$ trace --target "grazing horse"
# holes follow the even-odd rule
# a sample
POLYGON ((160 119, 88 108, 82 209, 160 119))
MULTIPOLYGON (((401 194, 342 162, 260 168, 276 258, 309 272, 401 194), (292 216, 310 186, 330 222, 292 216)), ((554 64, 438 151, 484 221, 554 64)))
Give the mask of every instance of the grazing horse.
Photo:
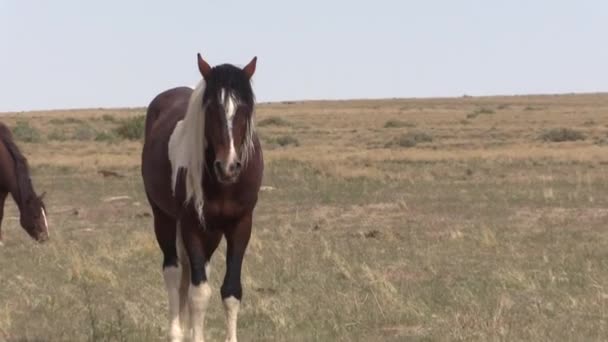
POLYGON ((171 341, 180 341, 185 337, 191 337, 193 341, 204 341, 204 318, 211 292, 208 282, 208 264, 223 235, 227 240, 226 271, 221 290, 226 318, 226 341, 235 342, 237 338, 237 317, 242 296, 241 269, 244 255, 251 235, 253 211, 256 205, 263 174, 263 156, 254 125, 254 95, 250 82, 256 67, 256 57, 242 69, 229 64, 212 67, 198 54, 198 66, 202 79, 194 90, 187 87, 174 88, 161 93, 153 99, 147 110, 145 128, 145 140, 142 155, 142 176, 147 197, 153 213, 155 234, 163 255, 163 276, 169 300, 169 332, 171 341))
MULTIPOLYGON (((39 196, 35 193, 30 176, 29 168, 26 160, 15 143, 11 132, 8 127, 0 122, 0 225, 4 214, 4 204, 9 192, 17 205, 20 212, 20 224, 31 237, 39 242, 43 242, 47 240, 49 236, 48 225, 46 215, 46 210, 42 199, 43 195, 39 196)), ((2 233, 0 229, 0 245, 2 245, 2 233)))

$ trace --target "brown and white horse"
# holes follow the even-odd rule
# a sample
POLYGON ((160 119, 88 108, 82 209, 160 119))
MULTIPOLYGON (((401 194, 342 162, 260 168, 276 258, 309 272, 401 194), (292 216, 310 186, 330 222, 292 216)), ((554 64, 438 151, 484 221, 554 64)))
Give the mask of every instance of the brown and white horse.
POLYGON ((237 341, 237 317, 242 296, 241 269, 244 255, 251 235, 253 211, 256 205, 263 174, 263 155, 254 125, 254 95, 250 82, 256 67, 256 57, 242 69, 229 64, 211 67, 198 54, 198 67, 203 79, 194 90, 186 87, 170 89, 156 96, 147 109, 144 146, 142 156, 142 174, 147 197, 153 212, 155 234, 163 254, 163 274, 169 301, 169 332, 171 341, 180 341, 185 337, 191 337, 193 341, 204 341, 204 318, 211 292, 208 282, 208 264, 222 237, 227 240, 226 271, 221 291, 227 321, 226 341, 237 341))
MULTIPOLYGON (((20 224, 30 236, 39 242, 43 242, 47 240, 49 236, 48 225, 46 215, 46 210, 42 198, 35 193, 30 176, 29 168, 26 158, 24 157, 15 143, 11 132, 8 127, 0 122, 0 225, 3 218, 5 201, 9 193, 11 194, 18 207, 20 214, 20 224)), ((0 229, 0 245, 2 245, 2 233, 0 229)))

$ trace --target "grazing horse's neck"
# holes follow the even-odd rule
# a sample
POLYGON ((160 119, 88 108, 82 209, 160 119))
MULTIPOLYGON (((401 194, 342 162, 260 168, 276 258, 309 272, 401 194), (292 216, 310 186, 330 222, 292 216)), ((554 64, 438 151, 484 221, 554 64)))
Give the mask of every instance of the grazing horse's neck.
POLYGON ((4 136, 2 140, 11 157, 14 179, 8 180, 10 182, 7 186, 21 213, 24 210, 26 197, 34 195, 33 187, 30 176, 29 169, 26 158, 21 153, 19 149, 13 141, 9 138, 4 136))

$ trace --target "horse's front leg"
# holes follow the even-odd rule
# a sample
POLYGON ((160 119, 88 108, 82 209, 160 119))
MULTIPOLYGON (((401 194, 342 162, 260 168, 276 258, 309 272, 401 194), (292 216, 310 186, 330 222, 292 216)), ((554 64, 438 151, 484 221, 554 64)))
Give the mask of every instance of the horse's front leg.
POLYGON ((4 207, 5 201, 7 197, 8 193, 0 193, 0 246, 4 245, 3 244, 3 242, 1 226, 3 218, 4 211, 4 207))
POLYGON ((249 214, 241 219, 234 227, 227 227, 225 234, 227 242, 226 265, 226 272, 221 291, 226 317, 226 342, 237 342, 237 322, 239 309, 242 296, 241 271, 243 259, 251 235, 252 221, 252 216, 249 214))
POLYGON ((185 251, 188 256, 190 269, 190 283, 188 293, 188 299, 190 307, 190 320, 192 331, 192 341, 197 342, 204 342, 204 323, 205 315, 211 294, 211 289, 208 283, 206 268, 208 261, 205 251, 203 229, 199 223, 196 214, 189 213, 184 215, 180 221, 181 232, 185 251))

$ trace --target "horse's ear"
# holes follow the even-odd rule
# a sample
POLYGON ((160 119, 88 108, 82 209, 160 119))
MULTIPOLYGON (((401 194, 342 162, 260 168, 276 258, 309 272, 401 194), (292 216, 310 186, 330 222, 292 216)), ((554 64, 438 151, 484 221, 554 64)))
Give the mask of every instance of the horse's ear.
POLYGON ((243 69, 243 70, 249 79, 252 77, 255 72, 257 60, 257 56, 256 55, 243 69))
POLYGON ((42 193, 39 197, 40 200, 43 200, 46 195, 46 191, 42 193))
POLYGON ((197 54, 198 60, 198 67, 201 74, 206 81, 207 81, 211 73, 211 68, 209 64, 201 57, 200 53, 197 54))

